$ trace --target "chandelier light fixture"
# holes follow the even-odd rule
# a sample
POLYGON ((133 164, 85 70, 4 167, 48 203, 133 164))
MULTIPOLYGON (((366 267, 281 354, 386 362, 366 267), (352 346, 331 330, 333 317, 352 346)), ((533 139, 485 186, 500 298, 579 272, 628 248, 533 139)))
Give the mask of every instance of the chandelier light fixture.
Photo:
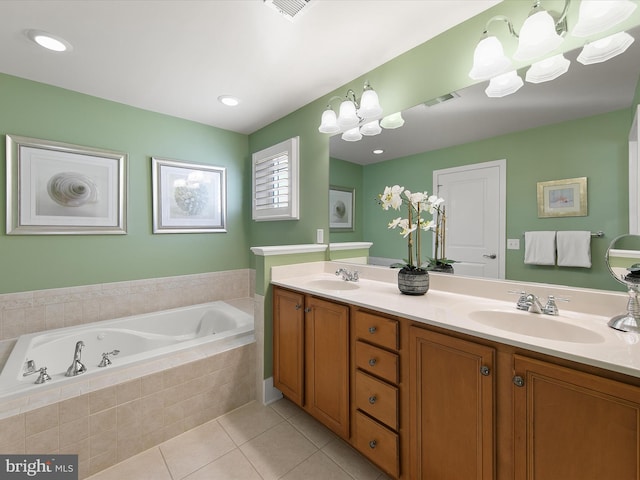
POLYGON ((330 99, 326 109, 322 114, 321 123, 318 129, 321 133, 333 134, 342 132, 342 140, 353 142, 361 140, 363 136, 373 136, 382 133, 382 128, 391 129, 401 127, 404 121, 399 113, 387 116, 380 121, 383 111, 376 93, 367 80, 364 85, 363 92, 359 100, 353 90, 349 89, 344 97, 335 96, 330 99), (335 100, 341 100, 337 116, 330 103, 335 100))
MULTIPOLYGON (((561 13, 547 11, 542 7, 541 0, 536 0, 518 34, 511 21, 506 16, 494 16, 487 22, 481 39, 474 50, 474 62, 468 76, 474 80, 490 80, 490 86, 484 91, 490 96, 499 97, 513 93, 522 86, 522 80, 518 81, 514 76, 519 78, 511 60, 504 52, 503 46, 497 36, 488 34, 490 25, 496 22, 507 23, 509 35, 518 39, 518 45, 512 59, 519 61, 534 61, 525 76, 526 82, 539 83, 553 80, 568 71, 570 62, 561 54, 552 55, 564 41, 564 37, 569 34, 575 37, 589 37, 607 31, 627 19, 638 6, 630 0, 582 0, 579 10, 579 16, 574 29, 569 31, 566 16, 571 0, 567 0, 561 13)), ((625 32, 619 32, 608 37, 587 43, 577 60, 586 65, 605 61, 624 52, 635 40, 625 32)))

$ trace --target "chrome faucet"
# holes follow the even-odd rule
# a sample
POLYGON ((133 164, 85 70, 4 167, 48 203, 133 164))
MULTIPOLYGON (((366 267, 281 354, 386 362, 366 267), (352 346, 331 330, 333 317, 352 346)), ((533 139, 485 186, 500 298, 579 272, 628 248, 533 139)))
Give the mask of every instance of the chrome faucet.
POLYGON ((344 268, 339 268, 335 273, 336 276, 341 276, 344 281, 348 281, 357 282, 359 279, 359 272, 355 270, 353 271, 352 272, 344 268))
POLYGON ((527 294, 525 304, 528 308, 527 309, 528 312, 539 314, 542 313, 544 308, 536 295, 532 294, 527 294))
POLYGON ((74 354, 73 363, 70 365, 65 374, 66 377, 76 376, 85 372, 86 368, 82 362, 81 364, 81 352, 83 347, 85 346, 83 341, 78 341, 76 344, 74 354))
POLYGON ((531 312, 531 313, 551 315, 556 316, 559 314, 559 310, 555 301, 563 301, 568 302, 569 298, 560 298, 549 295, 546 304, 543 306, 538 297, 534 294, 528 294, 524 291, 520 292, 511 291, 508 293, 519 293, 519 298, 516 307, 520 310, 531 312))

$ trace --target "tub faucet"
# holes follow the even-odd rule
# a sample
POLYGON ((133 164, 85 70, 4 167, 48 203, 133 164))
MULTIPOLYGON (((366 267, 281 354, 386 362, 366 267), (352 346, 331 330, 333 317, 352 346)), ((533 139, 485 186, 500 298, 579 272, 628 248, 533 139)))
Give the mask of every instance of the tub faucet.
POLYGON ((87 368, 81 362, 81 352, 84 345, 84 341, 77 341, 75 348, 73 363, 69 367, 66 372, 65 376, 69 377, 76 376, 85 372, 87 368))
POLYGON ((339 268, 335 273, 336 276, 341 276, 343 280, 348 281, 357 282, 359 279, 359 272, 355 270, 354 271, 350 271, 347 269, 343 268, 339 268))

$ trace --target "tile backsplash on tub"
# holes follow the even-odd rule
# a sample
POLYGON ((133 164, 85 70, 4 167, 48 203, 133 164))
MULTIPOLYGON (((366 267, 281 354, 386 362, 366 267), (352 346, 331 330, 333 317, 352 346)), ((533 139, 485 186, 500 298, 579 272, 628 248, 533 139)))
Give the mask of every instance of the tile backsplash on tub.
POLYGON ((0 370, 5 363, 17 337, 24 334, 150 312, 214 301, 248 297, 252 295, 255 276, 249 268, 226 271, 90 285, 5 294, 0 294, 0 370))

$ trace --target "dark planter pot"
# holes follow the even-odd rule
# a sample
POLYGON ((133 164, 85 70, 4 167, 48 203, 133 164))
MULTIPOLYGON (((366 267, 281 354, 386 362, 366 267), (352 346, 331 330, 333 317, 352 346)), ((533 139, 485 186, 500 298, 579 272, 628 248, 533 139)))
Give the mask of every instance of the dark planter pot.
POLYGON ((413 296, 423 295, 429 290, 429 274, 427 270, 419 269, 411 269, 405 267, 398 271, 398 287, 401 293, 408 295, 415 295, 413 296))
POLYGON ((454 268, 452 264, 439 263, 431 267, 429 267, 429 271, 453 274, 454 272, 454 268))

